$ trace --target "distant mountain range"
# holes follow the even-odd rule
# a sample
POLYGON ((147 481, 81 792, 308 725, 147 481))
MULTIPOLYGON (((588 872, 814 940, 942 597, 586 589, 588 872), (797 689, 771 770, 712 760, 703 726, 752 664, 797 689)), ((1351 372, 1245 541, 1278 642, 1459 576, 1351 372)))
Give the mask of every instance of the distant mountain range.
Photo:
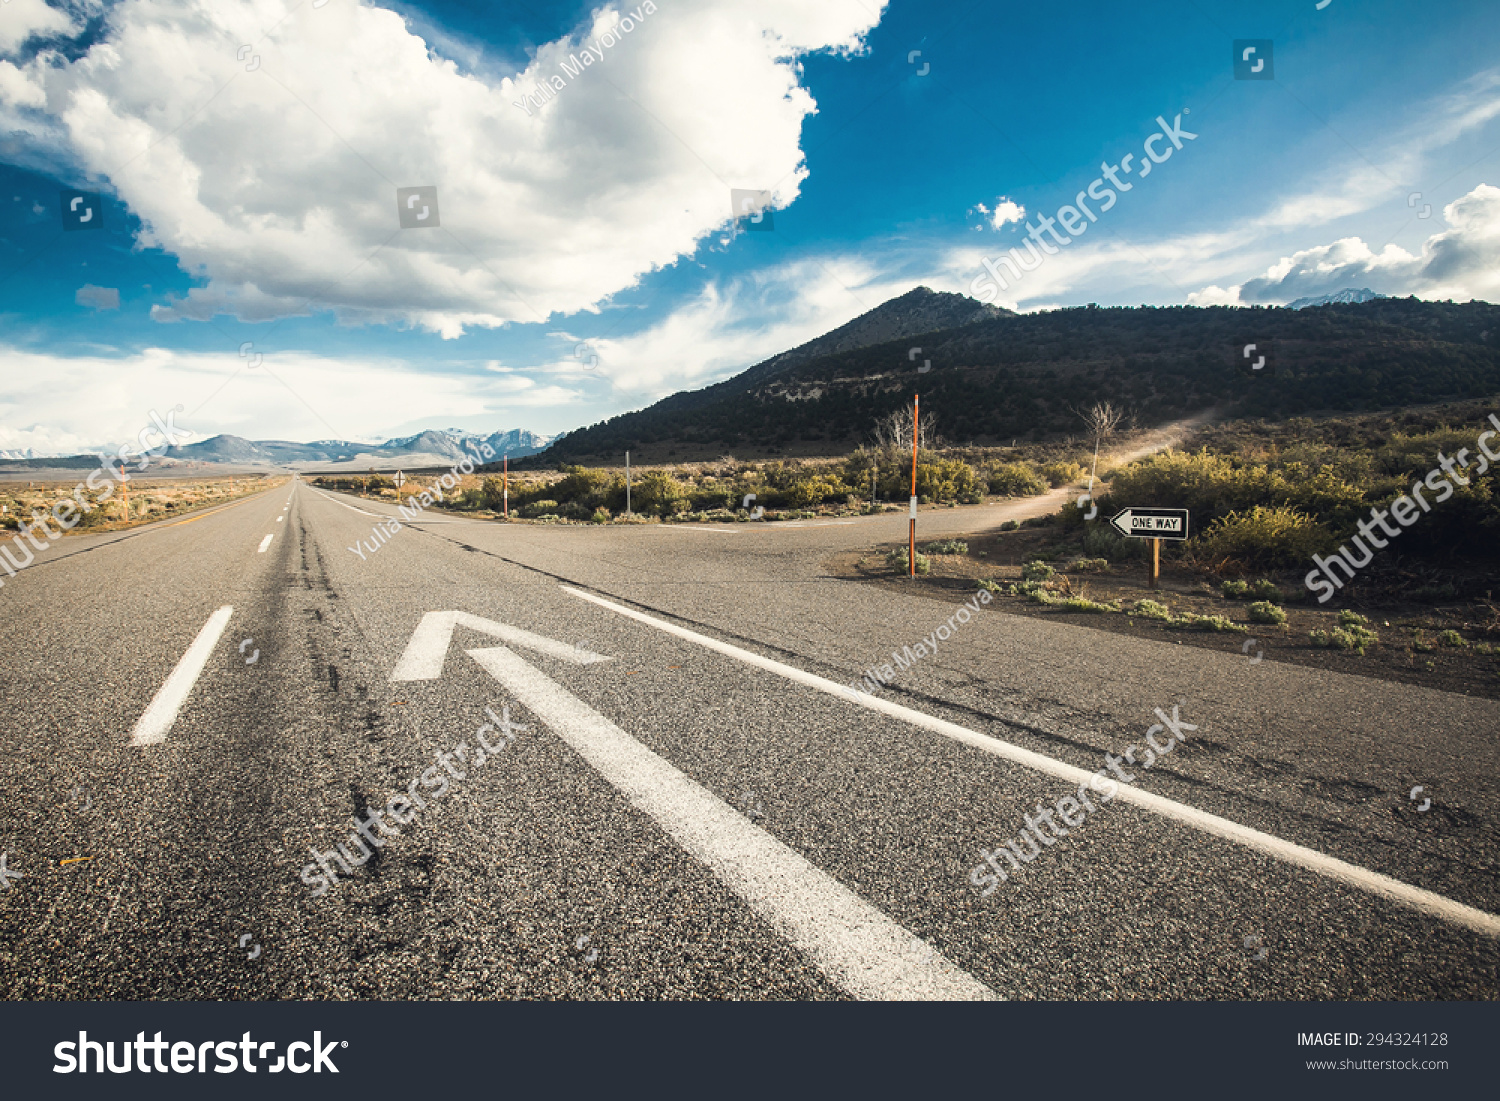
POLYGON ((826 335, 705 389, 675 394, 647 408, 571 432, 521 465, 538 468, 565 463, 618 464, 627 449, 641 463, 842 453, 869 439, 876 419, 910 404, 915 392, 949 444, 993 445, 1085 435, 1080 411, 1104 400, 1125 408, 1140 427, 1156 426, 1203 410, 1274 419, 1500 395, 1500 307, 1482 302, 1430 302, 1353 290, 1329 296, 1330 308, 1146 307, 1078 307, 1020 315, 985 308, 967 297, 919 288, 826 335), (1243 349, 1252 343, 1270 356, 1275 374, 1251 375, 1243 371, 1243 349))
POLYGON ((1289 309, 1297 309, 1334 304, 1358 304, 1386 297, 1366 288, 1360 289, 1347 288, 1337 292, 1323 296, 1298 298, 1287 305, 1289 309))
MULTIPOLYGON (((497 457, 509 454, 513 459, 538 453, 559 438, 518 429, 481 435, 450 429, 427 431, 377 444, 330 440, 303 443, 275 440, 251 440, 228 434, 169 449, 162 458, 171 462, 240 465, 333 465, 344 464, 388 466, 399 462, 412 466, 448 465, 460 460, 466 452, 481 455, 481 444, 486 444, 497 457)), ((84 455, 61 458, 39 458, 30 453, 0 452, 0 461, 24 468, 71 467, 97 464, 97 456, 84 455)))

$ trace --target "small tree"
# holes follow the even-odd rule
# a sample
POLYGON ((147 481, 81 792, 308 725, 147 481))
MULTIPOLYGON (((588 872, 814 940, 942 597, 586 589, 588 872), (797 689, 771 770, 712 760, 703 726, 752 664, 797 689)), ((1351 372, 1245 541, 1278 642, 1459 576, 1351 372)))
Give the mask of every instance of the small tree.
POLYGON ((1086 422, 1095 437, 1095 447, 1089 482, 1089 493, 1092 494, 1097 468, 1098 459, 1101 443, 1115 433, 1124 414, 1124 410, 1113 406, 1109 401, 1096 404, 1085 413, 1079 414, 1086 422))

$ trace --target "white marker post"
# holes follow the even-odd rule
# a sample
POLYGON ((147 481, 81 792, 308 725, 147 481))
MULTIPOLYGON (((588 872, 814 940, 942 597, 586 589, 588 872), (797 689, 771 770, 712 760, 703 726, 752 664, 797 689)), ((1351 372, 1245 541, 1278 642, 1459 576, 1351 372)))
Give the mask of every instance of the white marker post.
POLYGON ((626 481, 626 489, 627 495, 625 512, 628 517, 631 513, 631 478, 629 452, 625 451, 626 481))

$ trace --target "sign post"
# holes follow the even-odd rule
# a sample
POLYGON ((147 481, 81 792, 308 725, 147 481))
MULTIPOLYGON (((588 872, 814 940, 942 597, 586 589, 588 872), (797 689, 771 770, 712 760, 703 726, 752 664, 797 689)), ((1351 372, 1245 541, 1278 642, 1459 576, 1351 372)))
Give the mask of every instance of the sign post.
POLYGON ((916 575, 915 564, 915 538, 917 519, 917 505, 918 501, 916 488, 919 420, 919 395, 914 394, 912 479, 911 484, 910 511, 909 564, 909 576, 914 579, 916 575))
POLYGON ((631 474, 630 467, 629 452, 625 451, 625 458, 626 498, 626 508, 625 513, 627 517, 631 515, 631 474))
POLYGON ((508 521, 508 453, 504 456, 503 471, 503 515, 508 521))
POLYGON ((1154 590, 1159 588, 1160 566, 1160 545, 1162 540, 1183 541, 1189 537, 1189 510, 1181 509, 1131 507, 1123 510, 1110 519, 1110 523, 1121 535, 1130 538, 1146 538, 1151 540, 1152 546, 1149 580, 1149 587, 1154 590))

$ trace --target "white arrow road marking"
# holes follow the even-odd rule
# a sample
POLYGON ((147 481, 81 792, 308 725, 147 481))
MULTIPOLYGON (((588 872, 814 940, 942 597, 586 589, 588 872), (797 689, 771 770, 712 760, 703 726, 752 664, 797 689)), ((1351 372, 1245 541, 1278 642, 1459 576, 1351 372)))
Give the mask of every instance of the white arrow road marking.
POLYGON ((264 537, 259 546, 258 553, 264 553, 270 545, 274 537, 274 534, 269 534, 264 537))
POLYGON ((233 611, 233 606, 223 606, 212 615, 158 692, 132 731, 131 746, 141 746, 157 744, 164 740, 228 624, 233 611))
POLYGON ((390 679, 394 682, 438 679, 442 674, 444 662, 455 626, 463 626, 509 643, 575 664, 586 665, 613 660, 604 656, 517 628, 467 613, 456 611, 427 612, 414 632, 390 679))
MULTIPOLYGON (((921 940, 746 818, 509 650, 497 647, 467 651, 476 661, 635 806, 651 818, 850 995, 864 999, 993 1000, 995 993, 921 940)), ((561 649, 561 644, 532 635, 528 638, 561 649)))
MULTIPOLYGON (((1488 936, 1500 936, 1500 917, 1437 894, 1155 794, 1121 783, 1116 799, 1375 895, 1488 936)), ((580 590, 559 586, 565 592, 666 632, 848 702, 895 717, 998 757, 1055 776, 1074 786, 1087 784, 1093 774, 1085 770, 961 726, 864 693, 855 699, 846 687, 819 676, 686 629, 580 590)))

